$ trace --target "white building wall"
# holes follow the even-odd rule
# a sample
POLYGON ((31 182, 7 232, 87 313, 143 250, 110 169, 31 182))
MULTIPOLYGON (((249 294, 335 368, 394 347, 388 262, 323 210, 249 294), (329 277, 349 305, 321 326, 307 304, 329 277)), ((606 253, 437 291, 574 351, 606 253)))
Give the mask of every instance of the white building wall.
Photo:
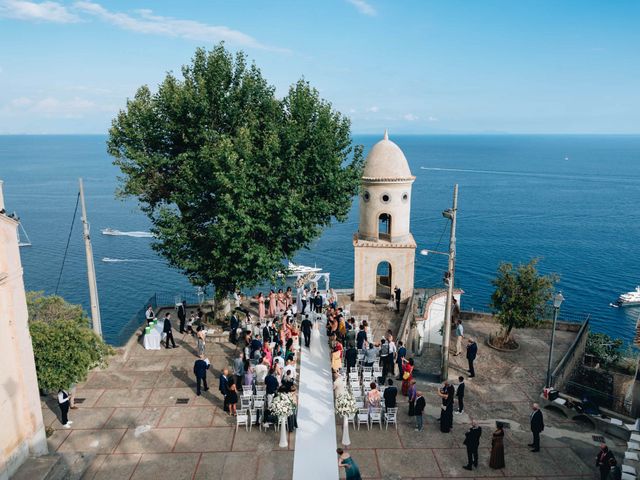
MULTIPOLYGON (((0 480, 8 480, 30 454, 39 455, 47 453, 46 438, 37 383, 33 352, 28 326, 28 316, 17 235, 18 222, 0 213, 0 330, 3 335, 3 343, 0 349, 0 435, 0 480)), ((2 183, 0 180, 0 209, 4 208, 2 196, 2 183)))
MULTIPOLYGON (((419 346, 419 351, 422 351, 423 346, 427 344, 432 344, 441 346, 443 343, 443 335, 440 333, 445 320, 446 304, 446 292, 442 292, 428 299, 428 303, 425 318, 421 320, 417 319, 416 326, 420 341, 419 346)), ((460 306, 461 296, 458 292, 454 297, 460 306)))

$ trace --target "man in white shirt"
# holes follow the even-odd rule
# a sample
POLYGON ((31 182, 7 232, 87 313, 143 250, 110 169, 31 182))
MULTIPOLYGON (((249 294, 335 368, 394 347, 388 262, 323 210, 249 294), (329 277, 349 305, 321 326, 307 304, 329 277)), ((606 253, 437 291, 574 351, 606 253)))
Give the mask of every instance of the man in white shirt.
POLYGON ((462 340, 464 336, 464 329, 461 320, 458 319, 455 331, 456 343, 456 351, 455 356, 461 355, 462 351, 462 340))
POLYGON ((67 415, 69 410, 70 404, 69 395, 67 391, 61 388, 58 393, 58 402, 61 412, 61 422, 64 428, 71 428, 72 421, 69 421, 67 415))
POLYGON ((291 372, 290 374, 292 379, 295 380, 296 376, 296 369, 295 365, 292 360, 289 360, 284 368, 284 374, 286 377, 287 373, 287 372, 291 372))
POLYGON ((389 336, 388 341, 389 349, 389 353, 387 359, 388 364, 387 367, 387 373, 390 373, 392 377, 395 375, 395 364, 396 360, 397 348, 392 336, 389 336))
POLYGON ((152 322, 154 320, 155 316, 152 306, 153 305, 149 305, 147 311, 146 309, 145 317, 148 324, 152 322))

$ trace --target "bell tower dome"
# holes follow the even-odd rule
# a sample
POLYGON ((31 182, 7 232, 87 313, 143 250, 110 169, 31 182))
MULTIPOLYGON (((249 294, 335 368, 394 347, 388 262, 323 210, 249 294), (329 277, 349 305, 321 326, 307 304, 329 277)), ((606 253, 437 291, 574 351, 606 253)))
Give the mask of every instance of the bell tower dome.
POLYGON ((363 173, 359 207, 359 228, 354 237, 355 276, 354 281, 354 301, 368 300, 374 297, 388 298, 397 286, 401 291, 401 300, 408 298, 412 293, 413 289, 415 254, 416 245, 410 230, 411 190, 415 178, 411 173, 406 157, 400 148, 387 137, 389 132, 385 131, 384 138, 374 145, 366 159, 363 173))

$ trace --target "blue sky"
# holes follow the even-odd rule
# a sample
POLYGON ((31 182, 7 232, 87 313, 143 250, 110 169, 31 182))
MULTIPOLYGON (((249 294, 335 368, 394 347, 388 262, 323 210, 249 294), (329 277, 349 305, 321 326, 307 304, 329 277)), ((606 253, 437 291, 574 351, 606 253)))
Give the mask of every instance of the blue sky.
POLYGON ((381 133, 386 127, 393 133, 640 133, 640 2, 636 0, 597 1, 367 0, 249 0, 113 1, 44 1, 0 0, 0 134, 25 133, 105 133, 114 115, 143 83, 155 88, 168 70, 176 70, 190 59, 197 46, 211 46, 223 39, 230 49, 243 49, 281 94, 303 75, 338 109, 352 118, 354 133, 381 133))

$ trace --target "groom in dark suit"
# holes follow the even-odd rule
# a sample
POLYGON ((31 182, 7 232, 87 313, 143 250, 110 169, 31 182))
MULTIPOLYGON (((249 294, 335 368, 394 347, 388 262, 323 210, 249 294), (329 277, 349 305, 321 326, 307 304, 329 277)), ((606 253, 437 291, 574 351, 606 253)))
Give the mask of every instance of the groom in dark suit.
POLYGON ((543 415, 537 403, 532 404, 532 412, 530 416, 530 428, 533 435, 533 442, 527 445, 532 446, 532 452, 539 452, 540 448, 540 434, 544 429, 544 424, 543 415))
POLYGON ((470 429, 465 434, 465 439, 463 443, 466 447, 468 459, 468 464, 462 467, 467 470, 472 470, 472 466, 478 467, 478 451, 479 443, 482 432, 481 427, 478 426, 476 421, 474 420, 470 429))

